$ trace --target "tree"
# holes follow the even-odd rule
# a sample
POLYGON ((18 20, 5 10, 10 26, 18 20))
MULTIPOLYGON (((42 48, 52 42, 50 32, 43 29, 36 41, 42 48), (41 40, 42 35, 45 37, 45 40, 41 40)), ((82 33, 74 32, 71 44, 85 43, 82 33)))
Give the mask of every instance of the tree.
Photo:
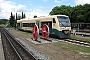
POLYGON ((0 19, 0 25, 3 24, 5 25, 9 20, 7 19, 0 19))
POLYGON ((78 5, 74 7, 73 6, 73 11, 71 15, 71 22, 83 22, 85 20, 83 7, 82 5, 78 5))
POLYGON ((36 14, 33 18, 37 18, 36 14))
POLYGON ((55 6, 49 14, 52 15, 56 15, 60 14, 59 11, 60 11, 59 6, 56 6, 56 8, 55 6))
POLYGON ((17 12, 16 14, 15 24, 15 28, 16 28, 17 20, 18 20, 17 16, 17 12))
POLYGON ((83 6, 84 14, 86 21, 84 21, 90 23, 90 4, 86 4, 84 5, 83 6))
POLYGON ((23 18, 26 18, 26 15, 24 14, 23 18))
POLYGON ((17 17, 19 21, 21 18, 22 20, 22 18, 20 14, 19 13, 17 17))
POLYGON ((69 15, 67 16, 71 17, 72 9, 72 7, 63 5, 59 6, 57 6, 52 9, 52 11, 48 14, 53 15, 59 15, 57 14, 64 15, 69 15))
POLYGON ((11 14, 9 22, 11 27, 15 27, 15 17, 12 13, 11 11, 11 14))
POLYGON ((90 23, 90 16, 89 18, 90 14, 90 7, 89 9, 90 5, 90 4, 86 4, 82 5, 78 5, 74 7, 73 6, 73 11, 71 15, 71 17, 72 15, 71 20, 73 20, 73 22, 79 22, 90 23))
POLYGON ((17 12, 16 15, 16 20, 18 20, 17 16, 17 12))
POLYGON ((25 18, 26 18, 25 12, 24 14, 22 11, 22 19, 25 18))
POLYGON ((67 6, 63 5, 54 7, 50 13, 48 14, 52 15, 56 15, 61 14, 59 15, 63 14, 61 15, 66 15, 70 17, 71 23, 80 23, 78 22, 90 23, 90 7, 89 9, 90 5, 90 4, 86 4, 82 5, 78 5, 74 7, 67 6))
POLYGON ((24 15, 22 11, 22 20, 24 17, 24 15))

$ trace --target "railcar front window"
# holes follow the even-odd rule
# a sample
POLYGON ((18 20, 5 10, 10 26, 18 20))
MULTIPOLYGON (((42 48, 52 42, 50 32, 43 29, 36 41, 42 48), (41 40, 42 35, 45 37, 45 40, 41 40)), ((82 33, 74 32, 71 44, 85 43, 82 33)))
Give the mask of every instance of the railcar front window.
POLYGON ((70 27, 70 21, 68 17, 60 16, 56 17, 58 18, 60 26, 63 27, 70 27))

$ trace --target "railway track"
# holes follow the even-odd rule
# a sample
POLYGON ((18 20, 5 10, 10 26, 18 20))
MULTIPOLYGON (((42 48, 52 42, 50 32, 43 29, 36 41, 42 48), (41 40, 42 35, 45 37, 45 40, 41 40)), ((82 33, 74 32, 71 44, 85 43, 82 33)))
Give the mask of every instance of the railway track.
POLYGON ((1 29, 1 36, 4 50, 5 60, 38 60, 32 55, 34 54, 32 54, 24 48, 24 46, 15 39, 7 30, 3 29, 1 29))
POLYGON ((75 35, 80 35, 86 37, 90 37, 90 30, 77 30, 79 31, 75 30, 72 30, 71 33, 75 35))
MULTIPOLYGON (((34 44, 41 44, 45 42, 47 43, 58 42, 58 41, 64 41, 64 42, 68 42, 68 43, 76 44, 76 45, 81 45, 81 46, 90 47, 90 42, 87 42, 87 41, 76 40, 76 39, 60 39, 60 38, 51 38, 50 36, 48 39, 45 39, 41 37, 41 38, 38 38, 36 41, 36 42, 39 42, 34 44), (48 42, 46 42, 47 40, 48 42)), ((31 40, 35 41, 35 40, 33 40, 33 38, 31 38, 31 40)), ((26 39, 30 41, 30 39, 26 39)), ((31 42, 32 42, 32 41, 31 42)))
MULTIPOLYGON (((69 38, 70 39, 55 39, 57 40, 66 42, 74 44, 83 46, 88 47, 90 47, 90 42, 78 40, 69 38)), ((50 39, 48 40, 53 40, 51 39, 50 39)))
MULTIPOLYGON (((50 43, 54 41, 55 42, 59 41, 63 41, 68 42, 74 44, 80 45, 88 47, 90 47, 90 42, 78 40, 72 39, 65 39, 53 38, 49 37, 48 39, 45 39, 41 37, 41 38, 36 39, 38 40, 34 40, 37 42, 34 44, 42 44, 44 42, 42 40, 46 41, 45 40, 50 42, 50 43), (55 40, 56 40, 57 41, 55 41, 55 40)), ((86 31, 83 30, 82 32, 84 31, 85 33, 83 33, 77 34, 80 35, 87 37, 90 37, 90 33, 89 35, 90 31, 86 31)), ((35 39, 32 38, 30 39, 32 40, 28 39, 26 40, 30 40, 30 41, 35 39)), ((29 32, 30 31, 23 31, 25 32, 29 32)), ((30 32, 30 33, 31 33, 32 32, 30 32)))
POLYGON ((45 43, 50 43, 54 42, 63 41, 74 44, 83 46, 88 47, 90 47, 90 42, 78 40, 72 39, 65 39, 55 38, 51 37, 53 38, 49 37, 48 39, 45 39, 41 37, 36 40, 32 39, 34 38, 26 39, 28 40, 36 44, 42 44, 46 41, 49 41, 45 43), (34 42, 34 41, 35 41, 36 42, 34 42))
POLYGON ((78 40, 72 39, 64 39, 65 42, 68 42, 74 44, 83 46, 90 47, 90 42, 78 40))
MULTIPOLYGON (((7 30, 4 30, 4 29, 1 30, 2 31, 2 37, 3 37, 2 40, 6 40, 3 43, 6 41, 7 41, 5 45, 6 45, 6 47, 4 47, 4 50, 5 50, 5 48, 9 48, 6 50, 6 54, 5 55, 6 60, 14 60, 15 59, 15 60, 30 60, 31 59, 31 60, 39 60, 39 59, 37 59, 33 56, 32 58, 31 54, 29 53, 29 51, 27 52, 27 50, 26 49, 23 49, 26 46, 21 44, 19 41, 19 40, 14 39, 14 37, 12 35, 9 34, 9 32, 7 32, 7 30), (12 44, 14 43, 14 45, 13 45, 15 48, 14 49, 16 49, 16 50, 13 50, 13 49, 10 43, 9 45, 6 45, 6 44, 8 44, 9 41, 11 41, 12 44), (20 45, 19 47, 18 45, 20 45), (10 49, 10 51, 8 49, 10 49), (7 39, 9 39, 7 40, 7 39), (8 40, 10 40, 8 41, 8 40), (21 47, 21 46, 23 46, 21 47), (22 47, 24 47, 22 48, 22 47), (4 36, 4 37, 3 36, 4 36), (18 43, 17 43, 18 42, 18 43), (19 43, 19 44, 18 43, 19 43), (7 53, 8 52, 8 53, 7 53), (7 55, 6 55, 7 54, 7 55), (34 58, 33 57, 34 57, 34 58)), ((45 41, 47 41, 51 43, 57 41, 58 42, 58 41, 64 41, 64 42, 68 42, 68 43, 76 44, 76 45, 81 45, 81 46, 90 47, 90 42, 87 42, 87 41, 75 40, 75 39, 59 39, 59 38, 51 38, 50 37, 48 39, 39 38, 39 39, 38 38, 36 42, 38 42, 38 43, 42 44, 42 41, 46 42, 45 41)), ((36 40, 33 40, 33 38, 30 39, 34 41, 36 40)))

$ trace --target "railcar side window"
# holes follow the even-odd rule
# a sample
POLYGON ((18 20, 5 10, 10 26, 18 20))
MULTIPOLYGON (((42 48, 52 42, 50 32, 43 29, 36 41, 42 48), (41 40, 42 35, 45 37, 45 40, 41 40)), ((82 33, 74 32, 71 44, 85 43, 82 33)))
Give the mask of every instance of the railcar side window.
POLYGON ((41 22, 41 28, 44 24, 48 25, 48 22, 41 22))
POLYGON ((36 23, 29 23, 29 27, 33 27, 35 24, 36 23))
POLYGON ((23 23, 23 27, 29 27, 29 23, 23 23))
POLYGON ((53 18, 53 23, 56 23, 55 18, 53 18))
POLYGON ((52 21, 48 21, 44 22, 41 22, 41 28, 44 24, 48 25, 48 27, 52 28, 52 21))

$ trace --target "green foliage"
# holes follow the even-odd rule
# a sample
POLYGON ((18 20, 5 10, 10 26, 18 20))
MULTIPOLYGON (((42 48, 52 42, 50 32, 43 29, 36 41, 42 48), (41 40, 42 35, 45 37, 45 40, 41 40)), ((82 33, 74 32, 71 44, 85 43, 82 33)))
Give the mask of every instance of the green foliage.
POLYGON ((22 19, 25 18, 26 18, 26 16, 22 11, 22 19))
POLYGON ((33 18, 37 18, 36 14, 33 18))
POLYGON ((26 18, 26 16, 22 11, 22 15, 16 13, 16 19, 15 17, 12 13, 11 11, 11 14, 9 22, 11 27, 15 27, 16 28, 17 19, 18 20, 25 18, 26 18))
POLYGON ((7 19, 0 19, 0 25, 3 24, 5 25, 9 20, 7 19))
POLYGON ((67 6, 63 5, 54 7, 50 13, 48 14, 52 15, 56 15, 61 14, 66 15, 70 17, 71 22, 76 23, 74 22, 79 22, 90 23, 90 4, 86 4, 84 5, 78 5, 74 7, 67 6))
POLYGON ((23 15, 23 11, 22 14, 22 20, 24 16, 23 15))
POLYGON ((19 13, 17 17, 18 20, 22 19, 22 17, 19 13))
POLYGON ((90 4, 85 4, 84 6, 83 4, 84 14, 86 18, 86 22, 90 22, 90 4))
POLYGON ((16 15, 16 20, 18 20, 17 16, 17 12, 16 15))
POLYGON ((18 20, 26 18, 26 17, 25 13, 22 12, 21 16, 19 13, 18 16, 16 12, 16 20, 18 20))
POLYGON ((73 39, 77 39, 78 40, 90 42, 90 38, 81 37, 79 36, 80 37, 73 35, 71 35, 70 38, 73 39))
MULTIPOLYGON (((90 55, 90 47, 81 46, 68 43, 64 42, 59 42, 55 45, 57 46, 64 49, 69 51, 73 51, 79 54, 81 52, 85 53, 89 53, 89 57, 90 55)), ((87 54, 87 56, 88 56, 88 55, 87 54)))
POLYGON ((84 9, 82 5, 78 5, 78 6, 73 7, 73 11, 71 15, 72 15, 71 20, 71 22, 85 22, 86 20, 85 16, 84 15, 84 10, 82 9, 84 9))
POLYGON ((11 14, 9 22, 11 27, 15 27, 16 23, 15 25, 15 17, 12 13, 11 11, 11 14))
POLYGON ((60 15, 58 14, 63 15, 69 15, 67 16, 71 17, 72 9, 72 7, 63 5, 59 6, 57 6, 53 8, 51 12, 48 14, 53 15, 60 15))
POLYGON ((23 18, 26 18, 26 15, 24 13, 23 18))

